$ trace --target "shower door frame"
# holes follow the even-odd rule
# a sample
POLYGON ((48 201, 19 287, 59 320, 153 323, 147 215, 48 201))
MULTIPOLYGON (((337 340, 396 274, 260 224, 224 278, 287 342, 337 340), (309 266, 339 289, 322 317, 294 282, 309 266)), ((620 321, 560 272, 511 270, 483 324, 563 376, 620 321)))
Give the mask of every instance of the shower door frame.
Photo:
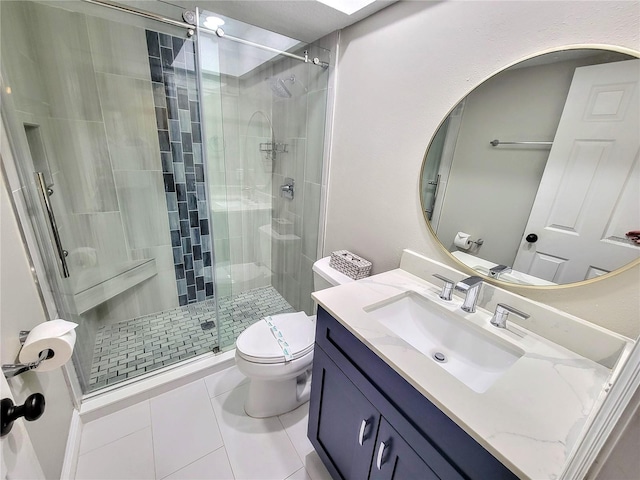
MULTIPOLYGON (((30 145, 21 140, 19 129, 28 124, 19 117, 12 101, 11 90, 4 83, 4 78, 9 78, 2 64, 2 92, 2 109, 0 119, 0 165, 11 199, 13 211, 16 215, 37 290, 40 296, 45 317, 50 320, 64 316, 64 312, 73 310, 68 304, 62 279, 59 273, 59 265, 45 215, 33 189, 33 177, 29 174, 37 170, 30 145)), ((63 375, 70 390, 74 406, 79 410, 83 401, 105 394, 180 366, 208 357, 215 357, 217 353, 212 352, 198 355, 151 372, 91 391, 87 387, 87 392, 83 392, 83 386, 73 361, 68 362, 62 366, 63 375)), ((138 14, 156 23, 158 22, 191 30, 193 26, 154 15, 147 16, 138 14)), ((121 8, 100 2, 81 0, 86 2, 114 9, 129 15, 136 13, 127 8, 121 8)), ((216 326, 216 342, 220 345, 220 330, 216 326)), ((202 117, 201 103, 198 102, 200 119, 202 117)), ((215 270, 214 258, 212 253, 212 270, 215 270)), ((203 151, 206 139, 203 135, 203 151)))

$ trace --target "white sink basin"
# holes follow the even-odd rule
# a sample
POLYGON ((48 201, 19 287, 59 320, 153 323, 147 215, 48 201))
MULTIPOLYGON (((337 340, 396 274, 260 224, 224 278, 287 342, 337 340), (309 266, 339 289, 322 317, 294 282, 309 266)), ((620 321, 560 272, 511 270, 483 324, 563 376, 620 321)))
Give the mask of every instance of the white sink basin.
POLYGON ((376 320, 473 390, 482 394, 515 363, 525 352, 492 335, 464 318, 458 318, 456 314, 413 292, 409 292, 383 304, 370 306, 364 309, 376 320))

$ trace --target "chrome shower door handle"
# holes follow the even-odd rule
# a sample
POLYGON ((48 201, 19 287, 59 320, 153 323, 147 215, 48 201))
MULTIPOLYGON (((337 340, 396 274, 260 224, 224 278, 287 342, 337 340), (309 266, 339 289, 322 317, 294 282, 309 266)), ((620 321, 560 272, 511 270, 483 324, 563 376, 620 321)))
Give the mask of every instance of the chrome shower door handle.
POLYGON ((49 233, 60 261, 58 265, 63 278, 68 278, 70 275, 66 259, 67 252, 63 249, 53 209, 49 197, 49 189, 47 186, 42 172, 36 172, 34 173, 36 185, 39 191, 41 203, 49 224, 49 233))

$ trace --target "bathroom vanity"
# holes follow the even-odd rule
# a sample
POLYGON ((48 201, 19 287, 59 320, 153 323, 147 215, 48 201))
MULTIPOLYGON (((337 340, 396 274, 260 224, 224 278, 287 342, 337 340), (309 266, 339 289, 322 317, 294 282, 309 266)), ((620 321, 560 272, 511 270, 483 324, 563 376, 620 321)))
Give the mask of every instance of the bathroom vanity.
POLYGON ((485 283, 482 288, 480 306, 474 314, 461 311, 459 296, 447 302, 439 298, 440 286, 430 279, 434 272, 460 281, 465 275, 417 254, 405 250, 400 268, 346 285, 314 293, 318 311, 308 436, 333 478, 461 479, 562 478, 563 470, 633 344, 628 339, 551 308, 485 283), (489 324, 497 302, 506 303, 531 315, 526 321, 509 317, 506 330, 489 324), (580 351, 579 343, 590 346, 580 351))
POLYGON ((497 460, 353 335, 321 307, 318 312, 313 378, 321 388, 313 388, 309 418, 309 434, 316 449, 335 478, 416 479, 448 479, 479 478, 504 479, 517 478, 497 460))

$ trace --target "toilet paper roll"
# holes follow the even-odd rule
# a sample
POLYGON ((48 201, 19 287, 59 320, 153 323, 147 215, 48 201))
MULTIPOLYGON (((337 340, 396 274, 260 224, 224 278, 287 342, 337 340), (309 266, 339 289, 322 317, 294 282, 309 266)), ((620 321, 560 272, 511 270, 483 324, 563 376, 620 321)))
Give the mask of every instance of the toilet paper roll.
POLYGON ((65 364, 71 357, 75 343, 76 337, 75 329, 78 324, 60 319, 56 319, 38 325, 31 330, 19 354, 19 359, 21 363, 31 363, 37 361, 41 352, 48 349, 54 354, 42 362, 35 370, 38 371, 51 371, 65 364))
POLYGON ((472 241, 469 234, 462 232, 457 232, 456 236, 454 240, 454 245, 462 250, 466 250, 470 249, 472 245, 472 241))

